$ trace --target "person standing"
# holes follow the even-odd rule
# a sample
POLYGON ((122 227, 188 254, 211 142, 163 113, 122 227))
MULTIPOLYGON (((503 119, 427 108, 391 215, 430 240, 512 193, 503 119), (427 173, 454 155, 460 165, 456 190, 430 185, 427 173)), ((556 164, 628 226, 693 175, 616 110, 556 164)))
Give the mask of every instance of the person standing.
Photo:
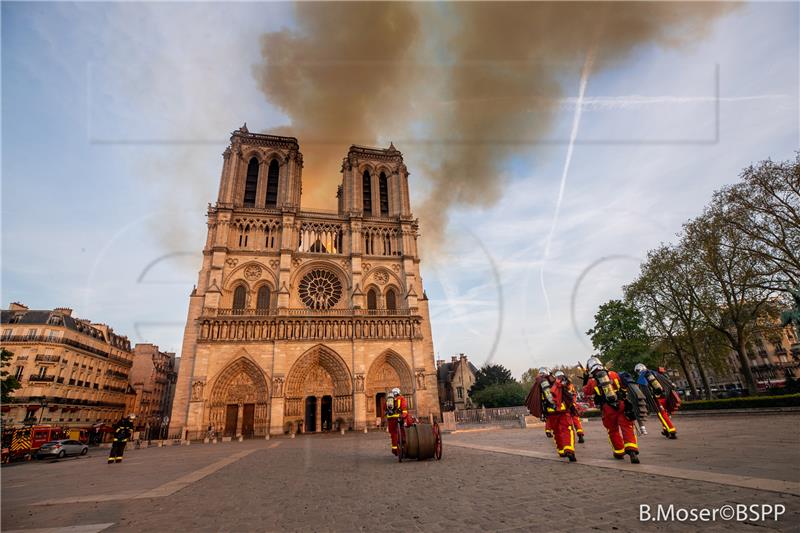
POLYGON ((551 420, 551 427, 553 431, 556 447, 559 457, 567 457, 571 463, 576 461, 575 450, 575 435, 572 418, 572 414, 574 407, 574 398, 569 389, 569 384, 564 373, 559 371, 555 374, 552 388, 553 407, 548 416, 548 420, 551 420))
POLYGON ((573 407, 571 411, 572 423, 573 427, 578 438, 578 443, 584 443, 585 439, 579 412, 574 400, 577 398, 577 391, 573 383, 565 373, 559 370, 554 375, 557 380, 560 378, 566 383, 567 389, 570 394, 573 401, 573 407))
POLYGON ((587 362, 587 370, 584 375, 584 395, 594 395, 595 404, 600 408, 602 415, 602 422, 608 433, 614 458, 622 460, 627 453, 632 464, 639 464, 639 451, 637 439, 632 421, 635 417, 631 406, 626 405, 627 388, 617 373, 606 369, 598 358, 592 356, 587 362))
POLYGON ((386 415, 388 428, 391 439, 391 450, 394 455, 398 455, 399 451, 398 447, 399 435, 402 430, 403 425, 410 426, 414 421, 408 413, 408 406, 407 401, 401 393, 400 388, 393 388, 386 397, 386 415))
POLYGON ((134 414, 130 414, 125 418, 121 418, 114 426, 114 437, 109 457, 108 458, 108 464, 117 463, 122 462, 124 452, 126 445, 132 434, 134 426, 132 421, 136 418, 134 414))

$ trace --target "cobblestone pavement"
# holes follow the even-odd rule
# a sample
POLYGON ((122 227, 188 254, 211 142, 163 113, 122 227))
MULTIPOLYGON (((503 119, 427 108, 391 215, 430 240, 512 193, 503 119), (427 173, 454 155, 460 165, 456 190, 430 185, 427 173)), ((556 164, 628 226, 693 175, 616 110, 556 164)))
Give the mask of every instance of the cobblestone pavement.
POLYGON ((800 415, 747 417, 678 417, 679 440, 669 442, 655 432, 641 441, 643 466, 655 463, 689 473, 685 478, 631 472, 632 465, 607 459, 608 443, 598 421, 587 424, 588 442, 578 447, 579 461, 576 465, 552 460, 553 448, 540 429, 483 431, 446 435, 443 461, 397 463, 389 454, 387 434, 326 435, 219 444, 131 450, 121 465, 105 465, 105 450, 93 450, 88 457, 8 466, 2 469, 2 531, 83 526, 82 531, 496 531, 676 530, 797 531, 800 523, 800 497, 793 494, 701 481, 693 473, 725 474, 746 484, 755 477, 798 486, 798 438, 800 415), (705 523, 639 522, 639 504, 650 504, 654 512, 658 503, 679 508, 709 508, 740 504, 782 504, 787 510, 778 520, 705 523), (506 453, 486 452, 475 447, 503 447, 506 453), (524 452, 541 453, 543 458, 517 455, 524 452), (583 463, 605 460, 603 468, 583 463))

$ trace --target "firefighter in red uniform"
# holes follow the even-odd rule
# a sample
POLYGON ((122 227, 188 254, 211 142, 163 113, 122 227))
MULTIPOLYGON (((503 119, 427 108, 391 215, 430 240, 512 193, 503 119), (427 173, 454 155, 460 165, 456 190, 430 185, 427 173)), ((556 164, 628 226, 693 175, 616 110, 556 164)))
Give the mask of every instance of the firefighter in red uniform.
POLYGON ((398 455, 398 437, 403 425, 409 426, 413 423, 413 419, 408 413, 408 407, 406 399, 401 394, 399 388, 393 388, 387 396, 386 401, 386 411, 387 423, 391 438, 391 450, 394 455, 398 455))
POLYGON ((121 418, 114 426, 114 437, 111 449, 110 454, 107 460, 108 464, 118 463, 122 462, 124 452, 127 442, 131 438, 134 428, 133 421, 135 418, 135 414, 129 414, 127 418, 121 418))
POLYGON ((577 397, 577 391, 574 385, 567 375, 562 371, 557 371, 554 376, 558 379, 560 375, 562 379, 567 385, 567 387, 573 401, 572 418, 572 424, 578 439, 578 443, 584 443, 585 441, 580 415, 574 402, 577 397))
POLYGON ((614 458, 622 460, 627 453, 631 462, 637 465, 640 461, 637 440, 632 420, 635 418, 627 406, 626 397, 627 389, 617 372, 606 370, 599 358, 591 357, 587 362, 587 372, 584 376, 584 384, 583 391, 585 396, 594 395, 595 403, 601 409, 603 425, 607 430, 611 444, 614 458))
POLYGON ((666 377, 659 373, 648 369, 644 364, 640 363, 633 368, 638 375, 637 382, 639 386, 651 394, 654 406, 662 427, 662 435, 668 438, 673 439, 677 438, 676 429, 671 419, 670 415, 676 407, 676 402, 672 401, 673 397, 672 392, 673 388, 671 383, 666 377))
MULTIPOLYGON (((553 438, 554 434, 551 418, 548 416, 550 411, 545 411, 543 414, 545 425, 545 434, 548 439, 553 438)), ((540 367, 538 374, 541 379, 548 379, 549 383, 553 381, 550 371, 545 367, 540 367)), ((546 403, 547 398, 543 396, 542 401, 546 403)))
POLYGON ((552 420, 551 424, 559 457, 567 457, 570 462, 575 462, 575 435, 572 418, 572 414, 574 407, 574 398, 569 389, 569 383, 563 372, 557 370, 551 389, 553 404, 552 408, 548 407, 548 420, 552 420))

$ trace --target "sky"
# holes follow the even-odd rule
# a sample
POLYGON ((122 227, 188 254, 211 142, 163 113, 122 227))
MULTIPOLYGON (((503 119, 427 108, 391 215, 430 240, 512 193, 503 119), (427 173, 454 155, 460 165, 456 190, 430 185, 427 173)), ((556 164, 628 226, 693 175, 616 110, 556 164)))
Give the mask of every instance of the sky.
MULTIPOLYGON (((279 3, 16 3, 2 2, 2 266, 0 295, 4 307, 16 300, 34 308, 72 307, 77 316, 108 324, 135 342, 154 342, 164 349, 179 352, 191 288, 196 282, 206 230, 205 209, 215 198, 228 134, 246 121, 251 132, 291 126, 293 119, 266 98, 253 73, 262 60, 261 35, 299 25, 294 5, 279 3)), ((800 146, 800 4, 761 2, 741 5, 716 18, 706 33, 677 48, 644 42, 604 69, 567 68, 559 78, 562 94, 545 135, 504 159, 500 198, 482 205, 453 205, 440 245, 425 244, 426 228, 422 220, 422 275, 430 302, 436 357, 465 353, 478 365, 488 361, 504 364, 518 376, 527 368, 584 361, 593 352, 586 332, 600 303, 621 296, 621 287, 633 279, 647 250, 674 239, 684 222, 700 213, 715 189, 736 181, 742 168, 765 158, 788 160, 800 146)), ((407 133, 427 126, 407 123, 402 130, 379 131, 379 145, 397 138, 411 175, 412 208, 423 205, 432 190, 430 169, 437 156, 407 133)), ((340 176, 333 167, 323 180, 332 203, 340 176)), ((427 98, 447 100, 431 86, 427 98)))

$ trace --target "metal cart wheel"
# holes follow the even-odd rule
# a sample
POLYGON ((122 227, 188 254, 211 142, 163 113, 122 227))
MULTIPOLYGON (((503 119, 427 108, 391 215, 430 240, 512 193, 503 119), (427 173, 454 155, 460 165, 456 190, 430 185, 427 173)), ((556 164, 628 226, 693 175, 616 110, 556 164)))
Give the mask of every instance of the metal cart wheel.
POLYGON ((437 422, 433 422, 433 431, 435 439, 434 452, 434 456, 436 460, 441 460, 442 456, 442 441, 440 428, 437 422))
POLYGON ((403 426, 398 424, 398 445, 397 452, 398 462, 402 462, 404 457, 405 449, 405 434, 403 426))

